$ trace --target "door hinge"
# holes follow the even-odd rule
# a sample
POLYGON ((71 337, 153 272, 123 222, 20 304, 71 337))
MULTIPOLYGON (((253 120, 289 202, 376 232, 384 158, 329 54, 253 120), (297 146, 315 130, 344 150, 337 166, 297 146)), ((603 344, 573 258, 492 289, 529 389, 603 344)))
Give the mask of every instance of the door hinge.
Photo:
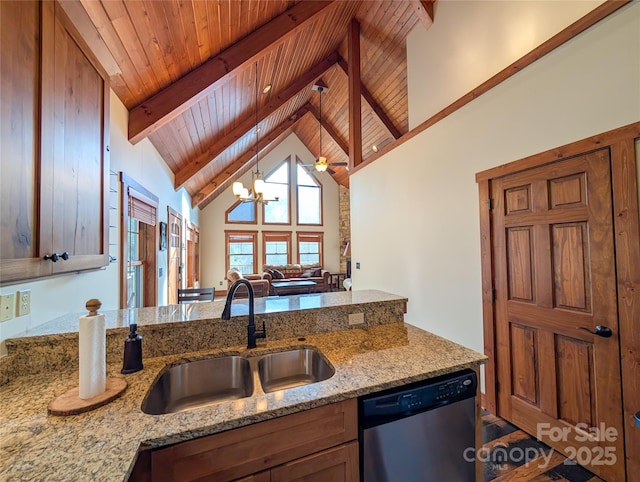
POLYGON ((495 384, 495 389, 496 395, 500 390, 500 386, 498 381, 496 381, 495 384))
POLYGON ((496 299, 496 290, 494 287, 491 291, 492 300, 495 301, 496 299))
POLYGON ((490 212, 493 208, 493 203, 492 198, 488 198, 487 203, 487 205, 490 212))

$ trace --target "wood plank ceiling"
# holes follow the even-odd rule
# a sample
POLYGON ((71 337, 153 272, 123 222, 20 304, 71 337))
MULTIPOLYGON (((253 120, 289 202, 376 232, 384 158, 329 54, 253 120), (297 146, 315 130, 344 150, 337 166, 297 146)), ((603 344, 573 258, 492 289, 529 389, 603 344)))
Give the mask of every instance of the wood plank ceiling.
MULTIPOLYGON (((348 56, 347 31, 353 17, 360 23, 362 114, 362 156, 364 160, 373 155, 372 146, 383 147, 408 131, 408 117, 405 38, 432 2, 427 1, 367 0, 315 1, 273 0, 79 0, 117 66, 111 74, 111 87, 129 111, 129 136, 133 143, 147 136, 175 175, 175 188, 184 186, 193 199, 194 206, 204 207, 255 164, 256 74, 260 93, 267 84, 273 85, 268 93, 258 95, 258 114, 260 121, 260 156, 264 155, 291 132, 295 133, 315 157, 319 155, 318 93, 310 89, 319 79, 330 88, 323 95, 323 155, 331 162, 347 162, 349 141, 348 56)), ((333 177, 341 185, 348 186, 348 169, 335 166, 333 177)))

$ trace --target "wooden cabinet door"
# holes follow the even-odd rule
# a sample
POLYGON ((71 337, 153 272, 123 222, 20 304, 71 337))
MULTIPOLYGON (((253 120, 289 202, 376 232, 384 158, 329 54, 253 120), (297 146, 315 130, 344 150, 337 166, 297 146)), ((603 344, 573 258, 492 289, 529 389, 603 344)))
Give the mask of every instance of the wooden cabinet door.
POLYGON ((0 194, 0 279, 4 281, 45 276, 51 272, 51 266, 40 259, 38 222, 40 165, 38 153, 40 117, 39 93, 40 89, 40 58, 41 44, 40 33, 41 11, 39 1, 0 1, 0 43, 2 47, 0 58, 0 194))
MULTIPOLYGON (((107 155, 109 89, 105 74, 87 54, 87 48, 79 44, 62 9, 56 1, 54 5, 53 42, 43 44, 42 111, 42 186, 41 227, 42 239, 51 238, 51 250, 56 253, 69 252, 70 258, 52 264, 53 273, 73 271, 108 265, 108 159, 107 155)), ((52 7, 50 2, 45 2, 45 22, 49 17, 47 11, 52 7)))
POLYGON ((78 43, 68 20, 56 2, 1 1, 0 16, 3 54, 0 59, 2 82, 0 93, 1 116, 0 139, 0 202, 2 206, 0 237, 0 278, 3 282, 42 277, 52 274, 101 267, 108 264, 108 156, 107 152, 109 89, 106 73, 89 57, 87 47, 78 43), (69 258, 53 262, 42 259, 45 255, 69 253, 69 258))
POLYGON ((274 468, 271 472, 271 482, 328 482, 359 482, 358 443, 355 441, 302 458, 274 468))
POLYGON ((625 480, 624 466, 620 366, 612 211, 612 198, 609 150, 596 151, 491 181, 492 197, 496 204, 492 211, 496 333, 496 348, 498 395, 498 414, 559 450, 610 482, 625 480), (613 336, 603 337, 591 333, 598 325, 610 328, 613 336))

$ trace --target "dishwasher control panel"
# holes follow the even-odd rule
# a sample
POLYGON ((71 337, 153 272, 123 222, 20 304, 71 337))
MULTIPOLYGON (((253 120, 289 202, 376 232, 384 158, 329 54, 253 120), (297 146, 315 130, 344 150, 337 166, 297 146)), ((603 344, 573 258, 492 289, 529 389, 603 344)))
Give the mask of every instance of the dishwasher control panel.
POLYGON ((409 412, 422 411, 452 403, 475 396, 477 388, 477 376, 472 370, 465 370, 451 375, 447 375, 370 395, 361 398, 361 416, 368 417, 381 417, 394 416, 409 412))

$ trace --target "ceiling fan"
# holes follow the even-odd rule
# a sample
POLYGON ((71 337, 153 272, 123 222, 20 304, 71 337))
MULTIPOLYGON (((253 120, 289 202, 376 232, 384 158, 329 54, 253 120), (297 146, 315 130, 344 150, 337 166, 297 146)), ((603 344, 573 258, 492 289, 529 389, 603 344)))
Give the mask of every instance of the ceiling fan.
POLYGON ((327 171, 331 174, 335 174, 335 171, 329 166, 339 166, 344 167, 348 166, 348 162, 335 162, 329 163, 326 157, 322 156, 322 92, 330 90, 326 86, 319 84, 313 84, 312 90, 316 91, 320 94, 319 103, 319 155, 314 164, 302 165, 305 167, 313 167, 318 172, 323 172, 327 171))

